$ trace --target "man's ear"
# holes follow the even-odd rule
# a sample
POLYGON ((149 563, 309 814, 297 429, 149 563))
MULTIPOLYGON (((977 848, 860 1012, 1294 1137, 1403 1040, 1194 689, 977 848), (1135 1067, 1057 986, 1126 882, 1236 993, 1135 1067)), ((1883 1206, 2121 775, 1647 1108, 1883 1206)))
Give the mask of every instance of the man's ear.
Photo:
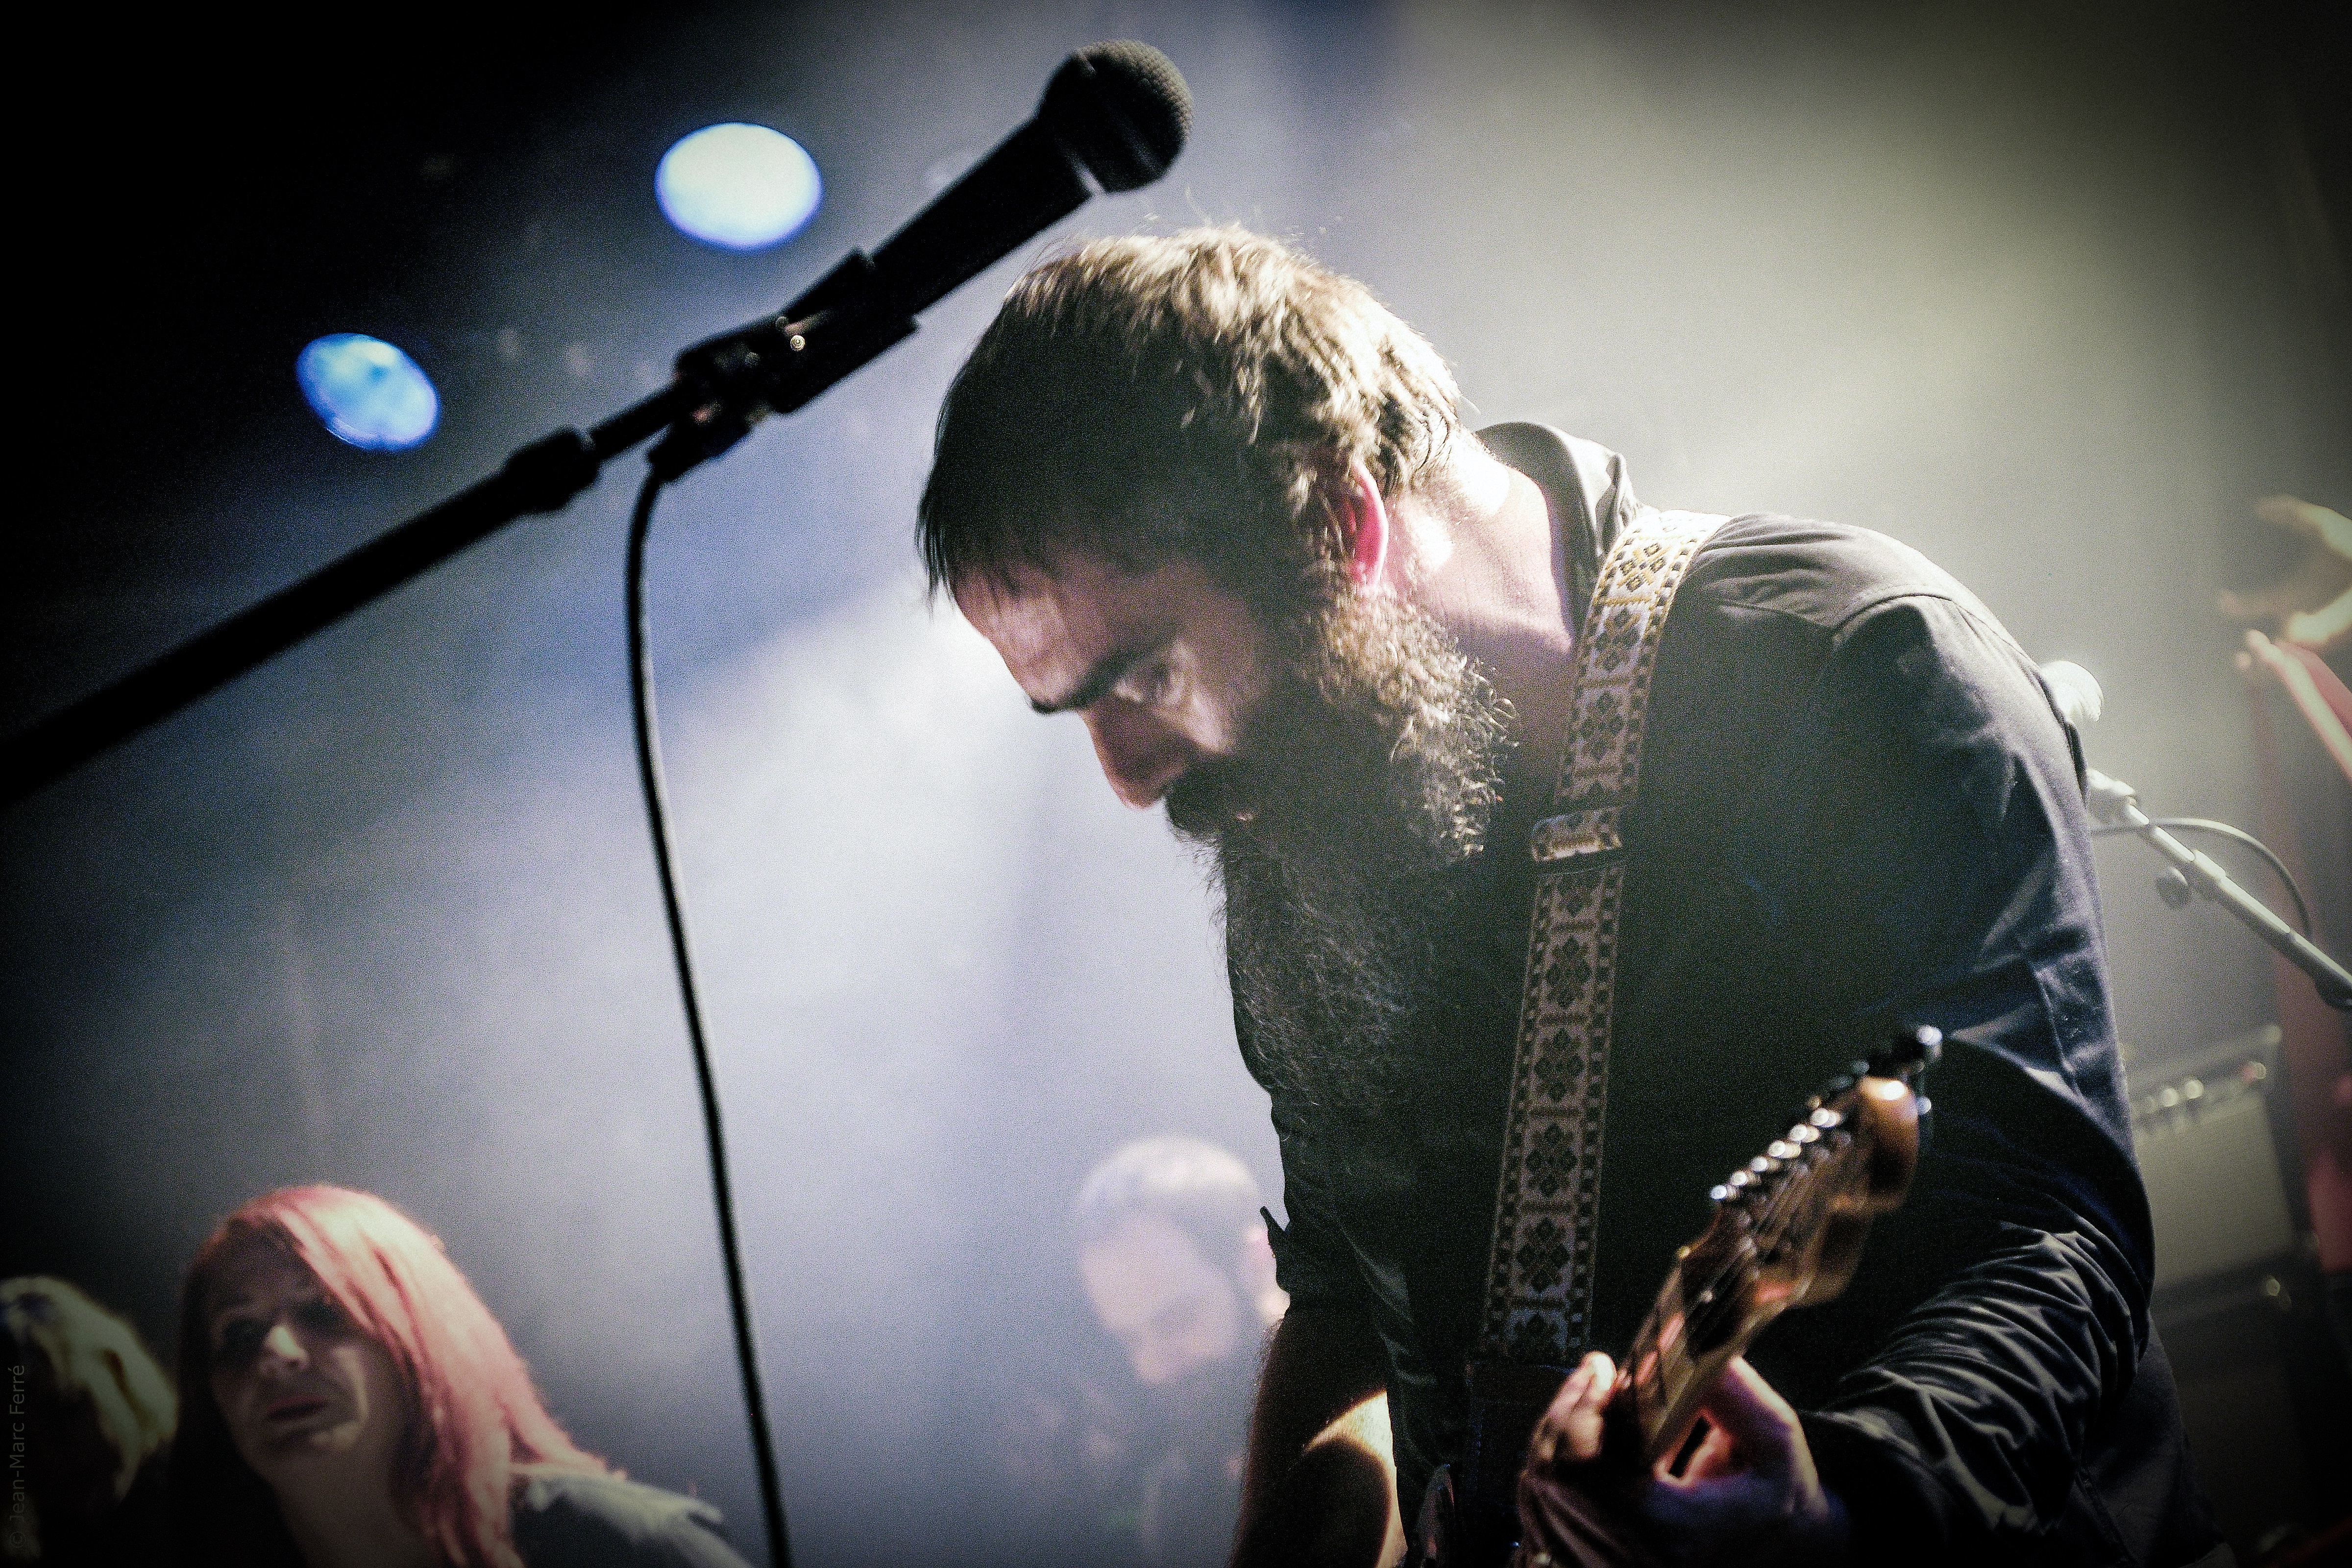
POLYGON ((1349 579, 1359 588, 1369 588, 1383 581, 1391 537, 1391 521, 1377 484, 1361 459, 1352 459, 1338 491, 1337 508, 1349 551, 1349 579))

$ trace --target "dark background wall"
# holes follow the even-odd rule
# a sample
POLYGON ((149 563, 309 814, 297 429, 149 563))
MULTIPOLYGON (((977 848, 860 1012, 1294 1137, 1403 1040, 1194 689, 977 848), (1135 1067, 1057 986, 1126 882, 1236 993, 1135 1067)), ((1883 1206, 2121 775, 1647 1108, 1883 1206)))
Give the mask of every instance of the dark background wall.
MULTIPOLYGON (((1139 36, 1173 56, 1199 100, 1194 142, 1162 184, 1083 209, 1068 235, 1231 220, 1288 237, 1368 282, 1450 356, 1480 419, 1549 419, 1625 451, 1645 500, 1706 510, 1783 510, 1881 527, 1956 570, 2040 657, 2079 659, 2108 690, 2091 759, 2170 810, 2253 819, 2244 700, 2212 595, 2280 562, 2250 507, 2263 493, 2350 498, 2340 145, 2324 7, 1534 5, 897 5, 418 8, 363 23, 58 21, 27 60, 47 92, 21 139, 20 468, 2 718, 19 725, 373 535, 559 423, 586 423, 658 384, 677 347, 783 300, 851 247, 874 244, 1027 113, 1056 58, 1096 37, 1139 36), (722 118, 773 123, 814 153, 829 194, 813 226, 774 252, 726 255, 671 231, 651 201, 653 163, 679 133, 722 118), (289 366, 310 337, 355 329, 402 343, 439 384, 444 425, 417 452, 371 456, 335 444, 302 407, 289 366)), ((179 1266, 219 1214, 270 1184, 331 1178, 390 1195, 443 1235, 585 1442, 646 1479, 709 1495, 757 1545, 694 1102, 629 760, 617 574, 630 463, 564 514, 517 526, 5 816, 9 1242, 4 1268, 73 1276, 165 1342, 179 1266)), ((1079 1174, 1123 1137, 1178 1129, 1226 1142, 1273 1182, 1263 1101, 1238 1068, 1201 879, 1156 822, 1111 805, 1074 722, 1037 723, 972 634, 924 603, 908 542, 937 400, 1018 258, 948 300, 890 357, 672 492, 655 539, 654 596, 674 786, 800 1553, 812 1563, 1012 1557, 978 1456, 990 1389, 1082 1343, 1062 1214, 1079 1174)), ((2147 1071, 2269 1018, 2265 961, 2217 916, 2164 910, 2129 849, 2104 849, 2123 1031, 2147 1071)))

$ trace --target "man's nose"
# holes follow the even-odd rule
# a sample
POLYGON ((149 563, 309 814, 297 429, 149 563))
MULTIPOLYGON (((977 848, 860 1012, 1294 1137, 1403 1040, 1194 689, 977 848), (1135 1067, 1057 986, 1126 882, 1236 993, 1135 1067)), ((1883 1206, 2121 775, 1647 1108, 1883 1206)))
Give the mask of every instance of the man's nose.
POLYGON ((1160 801, 1179 778, 1203 755, 1199 746, 1186 734, 1139 706, 1110 698, 1087 711, 1086 720, 1104 773, 1117 796, 1130 807, 1145 808, 1160 801))
POLYGON ((273 1324, 262 1343, 262 1361, 265 1364, 273 1361, 293 1367, 307 1366, 310 1358, 305 1347, 288 1323, 282 1321, 273 1324))

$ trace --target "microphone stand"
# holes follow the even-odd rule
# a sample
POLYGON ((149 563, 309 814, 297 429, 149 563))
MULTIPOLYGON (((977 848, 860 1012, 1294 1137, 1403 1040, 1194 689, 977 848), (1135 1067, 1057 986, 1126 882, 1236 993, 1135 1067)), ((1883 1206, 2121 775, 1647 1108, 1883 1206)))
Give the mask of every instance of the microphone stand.
POLYGON ((654 848, 704 1118, 720 1247, 770 1561, 782 1568, 791 1562, 775 1447, 759 1372, 747 1278, 737 1234, 719 1102, 692 973, 688 933, 675 879, 654 717, 643 589, 646 539, 657 493, 666 484, 732 447, 765 415, 796 409, 917 329, 911 314, 874 286, 875 262, 857 250, 781 313, 697 344, 680 354, 673 384, 583 432, 567 427, 515 450, 499 471, 11 739, 0 767, 11 804, 523 515, 559 510, 596 479, 604 462, 658 434, 631 523, 627 570, 634 725, 654 848))
POLYGON ((1146 45, 1115 41, 1076 52, 1056 69, 1034 116, 869 256, 856 250, 781 312, 695 345, 679 357, 673 384, 583 433, 566 428, 516 450, 498 473, 0 744, 0 804, 12 804, 519 517, 558 510, 594 481, 604 461, 667 428, 650 456, 656 482, 666 483, 734 445, 764 416, 793 411, 916 330, 915 315, 1089 199, 1096 190, 1129 191, 1159 178, 1180 150, 1190 127, 1191 96, 1171 61, 1146 45))
MULTIPOLYGON (((583 432, 567 427, 515 450, 499 471, 9 740, 0 771, 10 804, 523 515, 559 510, 596 479, 604 461, 667 430, 653 448, 630 528, 627 574, 634 719, 653 843, 704 1117, 721 1254, 771 1562, 787 1568, 790 1553, 774 1445, 759 1374, 747 1278, 740 1255, 716 1088, 695 990, 685 920, 675 881, 653 711, 643 587, 645 545, 656 497, 666 484, 732 447, 763 416, 796 409, 917 329, 911 312, 875 285, 876 264, 857 250, 779 314, 700 342, 680 354, 673 384, 583 432)), ((1068 179, 1079 200, 1087 194, 1072 170, 1068 179)))
POLYGON ((2168 864, 2167 871, 2158 877, 2158 890, 2173 908, 2184 908, 2193 897, 2202 897, 2223 907, 2309 978, 2324 1003, 2338 1010, 2352 1010, 2352 973, 2236 883, 2222 866, 2205 854, 2190 849, 2141 812, 2134 788, 2095 770, 2085 770, 2085 797, 2092 814, 2105 823, 2134 833, 2168 864))

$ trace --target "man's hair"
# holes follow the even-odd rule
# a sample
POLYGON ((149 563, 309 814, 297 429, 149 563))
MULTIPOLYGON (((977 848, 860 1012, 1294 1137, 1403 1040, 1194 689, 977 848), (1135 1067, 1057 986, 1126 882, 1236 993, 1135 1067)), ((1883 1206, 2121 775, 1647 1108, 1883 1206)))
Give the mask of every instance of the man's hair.
POLYGON ((1126 1143, 1097 1164, 1083 1182, 1072 1211, 1082 1251, 1108 1240, 1133 1218, 1148 1216, 1165 1220, 1188 1236, 1213 1267, 1229 1270, 1235 1266, 1240 1245, 1249 1226, 1260 1222, 1260 1193, 1255 1180, 1236 1155, 1215 1144, 1191 1136, 1163 1135, 1126 1143))
POLYGON ((1281 243, 1233 227, 1202 227, 1166 236, 1098 239, 1045 261, 1020 278, 951 386, 940 416, 932 470, 919 507, 920 547, 933 589, 977 580, 1003 587, 1019 567, 1048 570, 1062 551, 1089 551, 1130 572, 1190 558, 1221 584, 1256 603, 1343 569, 1347 552, 1328 502, 1351 460, 1362 460, 1384 497, 1403 494, 1445 469, 1442 460, 1461 432, 1454 381, 1433 348, 1359 284, 1281 243))

